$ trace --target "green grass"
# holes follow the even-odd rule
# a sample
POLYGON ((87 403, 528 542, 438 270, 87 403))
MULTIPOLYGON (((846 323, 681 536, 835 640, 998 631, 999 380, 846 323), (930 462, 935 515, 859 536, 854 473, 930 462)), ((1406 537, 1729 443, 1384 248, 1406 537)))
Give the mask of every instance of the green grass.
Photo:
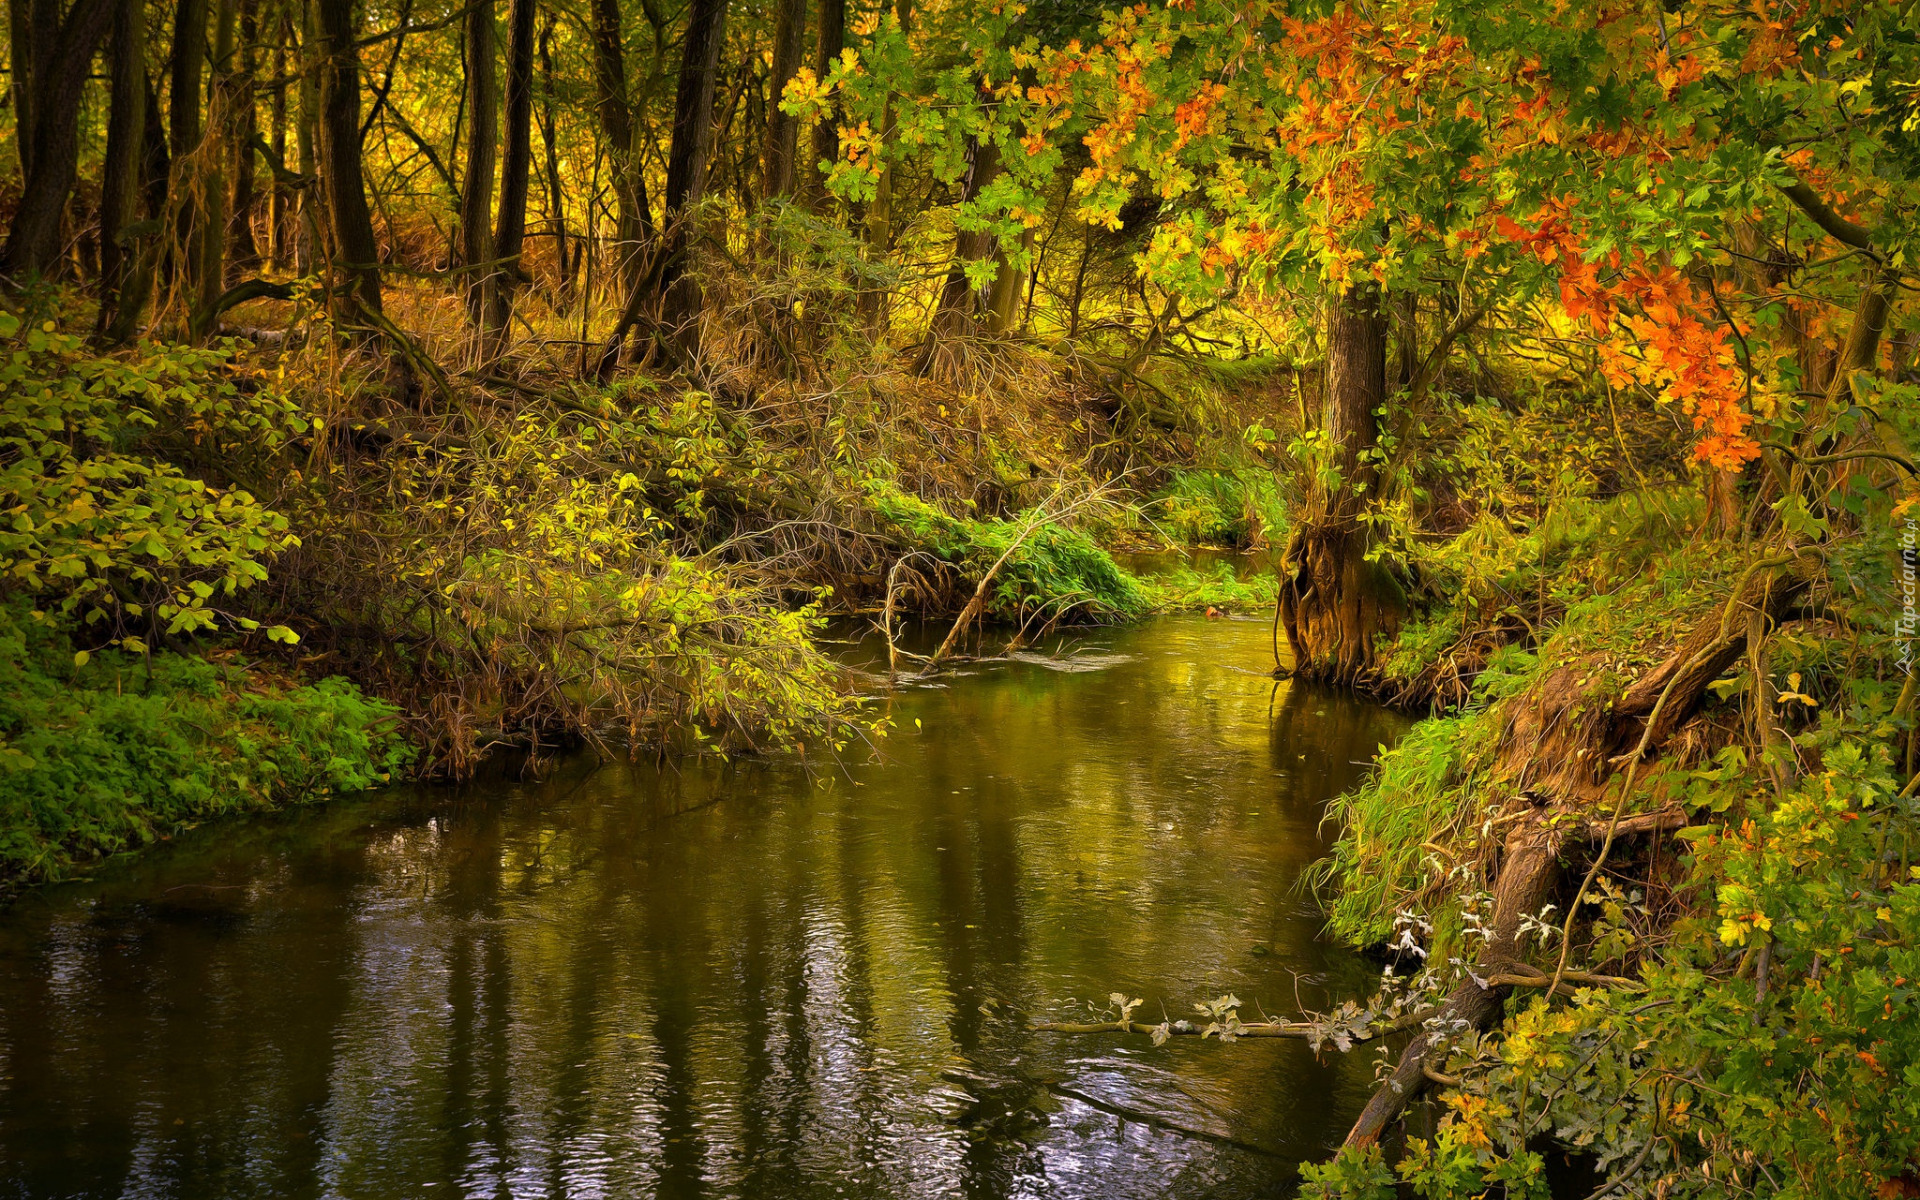
POLYGON ((1167 484, 1148 500, 1147 514, 1161 531, 1191 545, 1248 547, 1262 538, 1271 543, 1283 545, 1288 522, 1285 503, 1279 492, 1273 473, 1261 467, 1226 470, 1175 468, 1170 472, 1167 484))
MULTIPOLYGON (((987 605, 987 616, 1012 621, 1036 611, 1094 621, 1125 621, 1145 615, 1154 608, 1153 592, 1082 531, 1045 521, 1017 546, 995 579, 987 605)), ((868 499, 875 512, 901 535, 978 578, 991 569, 1027 525, 1027 513, 990 521, 957 516, 878 479, 867 484, 868 499)))
POLYGON ((1211 572, 1185 566, 1141 578, 1152 597, 1157 611, 1180 611, 1210 609, 1244 612, 1271 609, 1277 600, 1279 583, 1277 574, 1267 569, 1242 578, 1229 561, 1217 562, 1211 572))
POLYGON ((150 664, 135 655, 109 650, 79 665, 67 639, 10 605, 0 609, 0 889, 60 878, 90 860, 143 844, 210 817, 267 810, 384 784, 412 757, 397 727, 397 711, 336 678, 305 686, 281 686, 238 666, 187 655, 155 653, 150 664))

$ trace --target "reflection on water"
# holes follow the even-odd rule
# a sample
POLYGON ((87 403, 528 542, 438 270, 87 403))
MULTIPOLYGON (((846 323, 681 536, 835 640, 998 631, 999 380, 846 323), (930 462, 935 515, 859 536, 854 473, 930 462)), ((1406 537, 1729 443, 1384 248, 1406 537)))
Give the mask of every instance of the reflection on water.
POLYGON ((1346 698, 1272 685, 1265 623, 1176 618, 1077 639, 1072 658, 980 665, 887 702, 894 727, 877 752, 811 775, 795 762, 671 767, 570 761, 542 781, 426 790, 201 831, 84 884, 46 891, 0 915, 0 1196, 948 1197, 1071 1196, 1180 1198, 1270 1195, 1341 1137, 1372 1076, 1362 1055, 1320 1063, 1298 1042, 1170 1044, 1032 1033, 1025 1024, 1122 990, 1148 999, 1146 1015, 1228 991, 1275 1017, 1363 990, 1371 970, 1316 938, 1320 917, 1294 880, 1323 847, 1317 826, 1325 799, 1351 782, 1398 721, 1346 698))

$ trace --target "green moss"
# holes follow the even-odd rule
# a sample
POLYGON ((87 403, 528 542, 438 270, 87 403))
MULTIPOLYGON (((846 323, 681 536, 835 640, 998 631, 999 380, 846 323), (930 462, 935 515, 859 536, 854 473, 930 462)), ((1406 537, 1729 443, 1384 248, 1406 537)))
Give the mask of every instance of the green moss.
POLYGON ((155 653, 149 663, 136 655, 109 650, 77 666, 69 641, 15 606, 0 608, 0 887, 60 878, 85 861, 139 845, 212 816, 276 808, 379 785, 404 766, 411 755, 397 728, 397 711, 335 678, 307 686, 280 686, 241 667, 178 654, 155 653))
MULTIPOLYGON (((1096 621, 1128 620, 1143 616, 1154 607, 1154 596, 1142 582, 1124 569, 1083 531, 1045 521, 1026 536, 1001 568, 990 594, 986 615, 1011 621, 1037 611, 1096 621)), ((867 483, 867 497, 877 515, 898 533, 977 578, 992 568, 1029 522, 1025 513, 1003 520, 981 520, 955 516, 882 480, 867 483)))

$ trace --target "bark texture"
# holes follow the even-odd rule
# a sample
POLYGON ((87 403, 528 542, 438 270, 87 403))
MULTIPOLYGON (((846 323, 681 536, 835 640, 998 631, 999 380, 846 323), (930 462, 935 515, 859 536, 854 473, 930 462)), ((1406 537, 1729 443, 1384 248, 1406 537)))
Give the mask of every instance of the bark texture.
POLYGON ((102 180, 101 215, 101 284, 98 326, 104 332, 113 322, 133 270, 133 247, 123 241, 126 228, 136 223, 142 194, 147 92, 145 7, 140 0, 119 0, 115 7, 109 57, 109 108, 107 145, 102 180))
MULTIPOLYGON (((0 270, 17 282, 51 272, 59 260, 61 219, 76 179, 78 155, 78 109, 93 57, 113 20, 114 0, 76 0, 51 37, 44 26, 52 18, 54 0, 37 0, 31 22, 34 51, 28 88, 30 118, 22 123, 21 143, 31 164, 0 261, 0 270)), ((21 61, 16 47, 15 65, 21 61)))
POLYGON ((463 25, 469 130, 469 151, 461 198, 462 264, 467 270, 466 301, 469 315, 477 327, 483 324, 491 310, 496 255, 492 223, 492 199, 497 160, 499 94, 496 71, 496 49, 492 0, 476 0, 463 25))
POLYGON ((320 43, 318 150, 333 243, 333 261, 337 273, 332 303, 336 317, 354 325, 380 316, 382 308, 378 253, 362 175, 359 106, 360 83, 353 0, 314 0, 320 43))
POLYGON ((532 159, 531 123, 532 113, 532 65, 535 30, 535 0, 511 0, 505 100, 505 151, 501 165, 501 187, 493 251, 500 264, 493 278, 486 323, 485 357, 494 357, 505 348, 514 298, 524 275, 521 264, 532 159))
POLYGON ((1385 567, 1366 558, 1372 542, 1361 514, 1377 486, 1378 411, 1386 399, 1387 321, 1377 289, 1362 285, 1331 300, 1327 310, 1327 362, 1322 426, 1328 458, 1326 472, 1312 487, 1307 518, 1292 537, 1286 553, 1279 614, 1300 674, 1346 684, 1365 682, 1375 669, 1375 640, 1397 627, 1404 604, 1399 586, 1385 567))
POLYGON ((803 58, 807 9, 806 0, 776 0, 772 69, 769 85, 769 110, 762 153, 763 165, 763 195, 768 199, 791 194, 795 183, 798 120, 779 108, 782 91, 798 71, 803 58))

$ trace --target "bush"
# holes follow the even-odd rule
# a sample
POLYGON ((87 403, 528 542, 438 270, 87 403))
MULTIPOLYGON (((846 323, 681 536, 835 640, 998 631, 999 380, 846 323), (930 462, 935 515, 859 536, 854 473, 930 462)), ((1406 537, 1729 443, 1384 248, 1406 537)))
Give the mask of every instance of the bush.
MULTIPOLYGON (((85 631, 93 649, 103 644, 142 650, 147 636, 190 634, 227 625, 253 630, 259 623, 219 607, 266 576, 264 561, 295 542, 286 519, 241 489, 217 487, 165 459, 148 444, 158 433, 199 442, 213 450, 231 444, 271 452, 311 425, 292 403, 266 390, 245 396, 227 374, 231 351, 148 347, 126 359, 93 356, 78 338, 57 332, 52 322, 25 329, 15 315, 0 311, 0 588, 29 596, 85 631)), ((291 631, 276 626, 271 635, 292 641, 291 631)))

